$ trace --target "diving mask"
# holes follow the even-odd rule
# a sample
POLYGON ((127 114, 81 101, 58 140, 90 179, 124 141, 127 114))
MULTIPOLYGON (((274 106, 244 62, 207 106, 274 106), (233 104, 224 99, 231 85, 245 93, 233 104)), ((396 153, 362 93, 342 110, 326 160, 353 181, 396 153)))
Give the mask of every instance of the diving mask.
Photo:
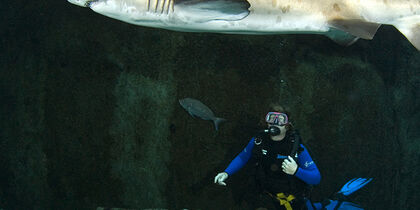
POLYGON ((265 121, 270 124, 273 124, 281 126, 285 125, 289 123, 288 118, 288 117, 285 113, 273 112, 269 112, 266 116, 265 121))

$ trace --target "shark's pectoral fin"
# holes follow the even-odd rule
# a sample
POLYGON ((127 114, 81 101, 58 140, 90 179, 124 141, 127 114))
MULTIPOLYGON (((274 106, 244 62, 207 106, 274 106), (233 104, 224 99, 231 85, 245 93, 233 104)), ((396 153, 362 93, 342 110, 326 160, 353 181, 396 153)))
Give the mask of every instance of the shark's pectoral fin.
POLYGON ((382 24, 372 23, 357 19, 333 19, 328 22, 331 26, 332 27, 346 32, 354 36, 359 37, 365 39, 373 39, 374 36, 377 30, 380 26, 382 24))
POLYGON ((250 4, 245 0, 179 0, 175 2, 175 13, 191 20, 194 20, 194 22, 206 22, 216 20, 224 20, 231 21, 240 20, 244 18, 249 14, 249 10, 250 4))
POLYGON ((409 17, 398 20, 397 22, 393 24, 410 42, 413 45, 420 51, 420 16, 411 16, 413 17, 409 17))
POLYGON ((349 46, 356 42, 359 38, 360 37, 355 36, 343 31, 335 29, 330 29, 325 35, 335 42, 343 46, 349 46))

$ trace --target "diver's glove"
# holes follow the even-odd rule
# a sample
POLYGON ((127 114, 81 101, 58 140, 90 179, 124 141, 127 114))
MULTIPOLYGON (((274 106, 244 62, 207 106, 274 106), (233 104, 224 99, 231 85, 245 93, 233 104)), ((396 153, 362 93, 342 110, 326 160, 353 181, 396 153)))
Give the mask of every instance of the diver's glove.
POLYGON ((289 156, 288 157, 288 158, 283 161, 282 166, 282 171, 286 173, 286 174, 293 175, 295 174, 298 168, 297 164, 293 158, 289 156))
POLYGON ((218 173, 214 179, 214 183, 216 183, 220 185, 226 186, 226 183, 224 181, 228 178, 228 174, 225 172, 220 172, 222 173, 218 173))

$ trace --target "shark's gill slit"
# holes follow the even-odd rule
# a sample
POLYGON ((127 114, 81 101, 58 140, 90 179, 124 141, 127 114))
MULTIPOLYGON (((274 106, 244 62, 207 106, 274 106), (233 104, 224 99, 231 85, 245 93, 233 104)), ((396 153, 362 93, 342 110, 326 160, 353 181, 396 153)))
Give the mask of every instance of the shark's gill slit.
POLYGON ((172 0, 168 0, 166 11, 166 14, 169 14, 169 11, 172 0))
POLYGON ((159 1, 160 0, 155 0, 155 7, 154 12, 157 12, 159 1))
POLYGON ((161 14, 163 14, 165 8, 166 0, 163 0, 163 2, 161 6, 161 14))

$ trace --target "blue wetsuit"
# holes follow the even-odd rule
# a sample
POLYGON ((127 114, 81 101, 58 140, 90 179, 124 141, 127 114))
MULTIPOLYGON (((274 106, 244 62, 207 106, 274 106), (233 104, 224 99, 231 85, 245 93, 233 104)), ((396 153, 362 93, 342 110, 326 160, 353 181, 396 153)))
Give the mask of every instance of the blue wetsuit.
MULTIPOLYGON (((295 176, 307 184, 312 185, 319 184, 321 178, 320 173, 316 165, 313 161, 308 152, 306 148, 302 144, 300 145, 304 150, 298 154, 297 164, 298 168, 295 174, 295 176)), ((229 165, 224 171, 230 176, 236 172, 244 166, 252 156, 252 151, 255 145, 254 141, 255 137, 250 140, 248 144, 245 148, 229 165)), ((280 156, 278 158, 284 159, 288 156, 280 156)))

